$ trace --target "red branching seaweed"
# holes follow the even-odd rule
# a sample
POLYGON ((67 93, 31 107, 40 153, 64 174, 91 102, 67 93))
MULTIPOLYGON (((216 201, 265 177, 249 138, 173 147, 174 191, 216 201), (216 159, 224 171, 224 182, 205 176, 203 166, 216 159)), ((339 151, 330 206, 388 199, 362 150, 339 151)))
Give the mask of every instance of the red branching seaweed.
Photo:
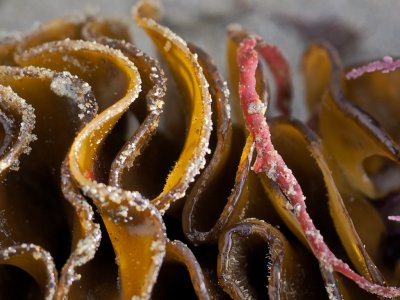
POLYGON ((238 50, 238 57, 237 59, 240 70, 239 92, 241 104, 247 128, 254 137, 256 146, 257 156, 253 169, 256 173, 263 172, 272 180, 277 183, 293 208, 298 222, 304 232, 311 249, 322 267, 328 270, 339 272, 353 281, 365 290, 383 297, 395 297, 400 296, 400 289, 393 287, 387 287, 372 283, 362 276, 356 273, 344 262, 335 256, 324 241, 322 236, 319 231, 315 226, 306 209, 305 197, 299 184, 292 172, 286 165, 279 153, 275 150, 271 140, 269 128, 264 115, 266 108, 260 99, 256 91, 256 81, 255 74, 258 62, 257 44, 259 43, 259 38, 247 38, 242 43, 238 50))

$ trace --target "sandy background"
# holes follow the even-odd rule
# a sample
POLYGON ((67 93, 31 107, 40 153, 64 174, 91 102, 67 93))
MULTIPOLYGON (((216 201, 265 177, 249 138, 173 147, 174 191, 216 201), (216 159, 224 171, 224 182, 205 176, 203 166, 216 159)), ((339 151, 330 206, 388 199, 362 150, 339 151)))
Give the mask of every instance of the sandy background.
MULTIPOLYGON (((353 63, 387 55, 397 56, 400 52, 399 25, 397 14, 400 10, 400 0, 342 0, 328 1, 306 0, 299 1, 293 0, 205 0, 201 1, 177 0, 163 0, 164 14, 163 24, 167 25, 185 39, 196 43, 214 57, 222 72, 225 72, 224 56, 225 52, 225 27, 231 23, 241 23, 250 30, 263 36, 266 40, 279 46, 290 62, 293 70, 296 104, 298 115, 302 116, 303 114, 298 104, 303 94, 299 68, 300 57, 308 43, 315 39, 326 38, 338 46, 345 63, 353 63)), ((130 8, 135 1, 87 0, 39 0, 35 1, 13 0, 0 0, 0 32, 26 31, 42 22, 64 15, 76 14, 83 12, 115 17, 125 20, 131 26, 137 45, 145 50, 151 49, 149 42, 140 30, 136 28, 130 18, 130 8)))

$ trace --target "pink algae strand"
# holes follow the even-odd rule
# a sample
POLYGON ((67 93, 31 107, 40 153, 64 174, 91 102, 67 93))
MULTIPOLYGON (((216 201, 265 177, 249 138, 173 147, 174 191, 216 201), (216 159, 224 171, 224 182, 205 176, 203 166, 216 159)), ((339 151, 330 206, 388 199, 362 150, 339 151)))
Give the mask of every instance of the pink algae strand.
POLYGON ((389 56, 386 56, 381 60, 374 61, 360 67, 352 69, 351 71, 346 74, 346 78, 349 79, 355 79, 359 77, 360 77, 366 73, 370 73, 378 71, 380 71, 383 73, 388 73, 394 71, 400 67, 400 60, 393 60, 393 58, 389 56))
POLYGON ((277 86, 277 108, 282 114, 286 116, 290 115, 291 109, 290 109, 292 93, 291 73, 289 64, 281 52, 279 48, 274 45, 268 44, 260 38, 256 38, 257 40, 257 50, 267 64, 274 78, 275 82, 277 86))
POLYGON ((388 216, 388 218, 391 222, 392 221, 400 222, 400 216, 388 216))
POLYGON ((400 289, 392 287, 386 287, 371 282, 362 276, 356 273, 344 262, 335 256, 324 241, 322 236, 315 226, 306 209, 305 197, 299 184, 292 172, 286 165, 282 157, 275 149, 272 143, 269 128, 264 115, 265 109, 256 91, 256 79, 255 75, 258 62, 258 55, 256 46, 259 41, 254 38, 248 38, 243 41, 238 50, 237 59, 240 71, 239 92, 241 104, 247 128, 254 137, 257 155, 253 169, 256 173, 261 172, 265 172, 270 179, 276 182, 291 204, 294 208, 295 215, 301 227, 312 250, 322 267, 330 271, 335 271, 340 273, 352 280, 362 288, 372 293, 385 297, 395 297, 400 296, 400 289))

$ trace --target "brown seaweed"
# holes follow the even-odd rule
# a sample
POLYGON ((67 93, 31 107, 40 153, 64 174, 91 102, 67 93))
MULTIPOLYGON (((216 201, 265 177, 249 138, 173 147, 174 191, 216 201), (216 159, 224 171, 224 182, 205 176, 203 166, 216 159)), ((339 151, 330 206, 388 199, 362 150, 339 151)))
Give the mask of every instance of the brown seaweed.
POLYGON ((247 219, 236 224, 219 237, 219 247, 218 274, 220 283, 226 292, 234 299, 286 299, 317 299, 324 294, 317 266, 305 249, 300 247, 294 248, 276 228, 262 221, 254 219, 247 219))

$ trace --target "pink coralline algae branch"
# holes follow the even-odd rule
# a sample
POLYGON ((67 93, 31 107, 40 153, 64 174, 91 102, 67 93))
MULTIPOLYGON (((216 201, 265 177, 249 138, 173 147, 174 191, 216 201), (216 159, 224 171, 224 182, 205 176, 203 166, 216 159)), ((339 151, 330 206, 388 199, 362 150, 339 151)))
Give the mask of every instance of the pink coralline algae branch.
MULTIPOLYGON (((347 264, 337 257, 328 247, 319 231, 315 226, 306 209, 305 197, 301 188, 297 180, 290 169, 288 168, 280 154, 276 151, 272 143, 270 133, 269 127, 264 116, 266 109, 265 105, 261 101, 256 91, 256 70, 258 63, 258 49, 259 37, 255 38, 248 38, 243 41, 238 50, 237 56, 237 60, 240 70, 239 92, 241 104, 247 128, 254 138, 257 153, 257 157, 253 167, 254 172, 258 173, 263 172, 272 180, 276 182, 291 204, 294 208, 295 215, 305 235, 311 249, 318 260, 321 266, 330 271, 335 271, 340 273, 352 280, 363 289, 370 292, 383 297, 395 297, 400 296, 400 288, 382 286, 371 282, 362 276, 353 271, 347 264)), ((389 68, 389 62, 386 60, 380 70, 386 68, 393 69, 393 65, 389 68)), ((365 71, 359 71, 354 74, 361 76, 365 71)), ((379 63, 375 65, 379 69, 379 63)), ((366 67, 365 70, 373 69, 366 67)), ((396 64, 397 69, 397 62, 391 62, 396 64)))
POLYGON ((346 74, 346 78, 349 79, 355 79, 362 76, 362 75, 366 73, 370 73, 378 71, 380 71, 383 73, 388 73, 393 71, 399 68, 400 66, 400 60, 393 60, 393 58, 389 56, 385 56, 382 60, 379 60, 371 62, 363 66, 356 68, 352 69, 351 71, 346 74))
POLYGON ((279 48, 273 45, 266 43, 263 39, 256 37, 257 43, 257 49, 260 54, 264 60, 267 64, 274 78, 275 82, 277 86, 277 108, 282 114, 286 116, 290 115, 290 101, 292 94, 291 74, 289 65, 287 61, 281 52, 279 48))

